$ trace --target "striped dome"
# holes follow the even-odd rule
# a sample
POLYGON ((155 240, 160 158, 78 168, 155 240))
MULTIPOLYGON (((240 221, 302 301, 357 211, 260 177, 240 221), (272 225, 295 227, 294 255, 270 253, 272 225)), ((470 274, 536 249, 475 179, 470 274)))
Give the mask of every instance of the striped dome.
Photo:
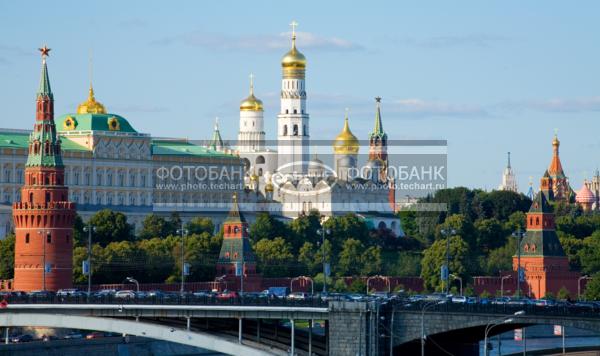
POLYGON ((577 194, 576 197, 576 202, 579 203, 591 203, 595 202, 595 197, 593 193, 584 182, 583 186, 577 194))

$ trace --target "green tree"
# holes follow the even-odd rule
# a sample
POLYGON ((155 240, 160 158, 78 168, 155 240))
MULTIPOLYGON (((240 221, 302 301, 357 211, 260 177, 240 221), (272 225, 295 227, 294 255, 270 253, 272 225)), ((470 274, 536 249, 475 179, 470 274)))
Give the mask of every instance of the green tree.
POLYGON ((587 300, 600 300, 600 272, 598 272, 591 276, 592 277, 587 283, 585 286, 584 297, 587 300))
POLYGON ((321 261, 316 258, 316 252, 313 244, 309 242, 305 242, 300 249, 298 255, 298 261, 305 266, 308 274, 312 275, 317 269, 320 265, 321 261))
MULTIPOLYGON (((387 275, 391 275, 400 277, 419 276, 421 264, 420 263, 422 256, 420 252, 418 254, 413 252, 399 252, 395 255, 397 256, 387 267, 385 272, 387 275)), ((382 252, 385 254, 389 253, 389 251, 382 252)))
POLYGON ((455 214, 447 217, 445 221, 436 228, 436 239, 445 239, 446 236, 442 234, 442 230, 448 232, 452 230, 472 247, 476 246, 477 239, 477 235, 474 227, 470 220, 464 215, 460 214, 455 214))
POLYGON ((364 251, 361 256, 360 260, 362 265, 360 271, 362 276, 368 276, 375 275, 381 273, 382 260, 381 257, 381 247, 377 246, 371 246, 364 251))
MULTIPOLYGON (((433 243, 432 246, 425 250, 421 264, 421 276, 424 281, 424 287, 429 290, 441 290, 443 283, 441 280, 441 268, 446 262, 446 240, 438 240, 433 243)), ((450 273, 460 276, 465 280, 469 269, 469 259, 470 257, 468 244, 459 236, 454 236, 450 238, 450 273)))
POLYGON ((288 228, 291 230, 290 238, 287 239, 291 243, 293 252, 297 252, 305 242, 315 243, 321 239, 319 234, 317 232, 320 228, 320 216, 318 211, 312 211, 307 215, 301 216, 291 221, 288 228))
POLYGON ((87 245, 87 239, 88 235, 83 230, 83 226, 84 228, 85 224, 79 214, 76 214, 74 221, 73 242, 74 246, 80 246, 87 245))
POLYGON ((354 293, 359 293, 364 294, 366 291, 366 284, 364 280, 360 278, 355 278, 352 282, 348 288, 348 291, 354 293))
POLYGON ((336 255, 340 252, 343 247, 346 240, 351 239, 357 240, 366 245, 370 245, 369 230, 364 220, 356 215, 351 213, 345 215, 332 217, 325 222, 325 228, 330 230, 331 234, 325 237, 332 242, 333 254, 336 255))
POLYGON ((0 261, 3 261, 0 264, 0 279, 6 280, 7 279, 12 279, 14 275, 14 266, 15 244, 15 234, 8 234, 4 239, 0 241, 0 261))
POLYGON ((210 218, 204 217, 193 217, 185 226, 189 234, 200 234, 205 233, 213 234, 215 228, 214 224, 210 218))
POLYGON ((517 244, 515 238, 510 238, 504 246, 491 250, 487 256, 484 255, 482 258, 482 263, 481 270, 485 272, 488 275, 496 275, 502 271, 512 271, 512 258, 515 254, 517 250, 517 244))
POLYGON ((150 214, 145 217, 142 223, 142 227, 139 233, 139 239, 163 238, 167 236, 171 230, 171 226, 167 220, 155 214, 150 214))
POLYGON ((279 277, 286 276, 291 263, 289 262, 293 261, 293 256, 291 252, 291 245, 279 236, 271 240, 264 238, 257 242, 254 247, 255 252, 258 259, 260 268, 265 277, 279 277))
POLYGON ((361 270, 362 266, 361 259, 361 253, 364 248, 360 241, 352 238, 346 240, 343 244, 342 250, 339 255, 338 268, 338 274, 341 276, 354 276, 358 275, 361 270))
POLYGON ((559 240, 564 251, 568 258, 570 266, 573 270, 581 270, 581 263, 580 252, 585 246, 584 240, 576 238, 574 235, 567 234, 562 232, 557 232, 559 240))
POLYGON ((562 300, 564 300, 569 299, 571 294, 569 290, 564 286, 562 286, 558 292, 557 295, 557 299, 562 300))
POLYGON ((526 224, 526 215, 524 212, 520 211, 516 211, 509 216, 508 219, 505 224, 505 229, 509 232, 511 233, 516 231, 520 229, 524 231, 526 224))
POLYGON ((112 242, 128 241, 132 241, 134 237, 132 233, 133 227, 127 223, 127 217, 122 213, 113 211, 109 209, 104 209, 93 215, 90 219, 91 224, 96 227, 96 231, 93 237, 95 242, 100 243, 103 247, 112 242))
POLYGON ((263 239, 271 240, 277 237, 285 236, 289 236, 289 230, 287 226, 283 223, 267 213, 258 213, 255 221, 250 227, 249 232, 251 241, 255 243, 263 239))
POLYGON ((588 237, 583 240, 583 247, 578 253, 581 263, 583 271, 588 274, 593 274, 600 271, 600 229, 588 237))
POLYGON ((410 210, 403 210, 398 213, 400 218, 402 227, 406 235, 412 237, 417 237, 418 233, 418 227, 416 219, 417 219, 417 212, 410 210))
POLYGON ((502 224, 497 218, 492 218, 488 219, 478 219, 474 225, 477 235, 477 245, 484 253, 492 249, 503 246, 506 242, 506 238, 509 232, 504 229, 502 224))

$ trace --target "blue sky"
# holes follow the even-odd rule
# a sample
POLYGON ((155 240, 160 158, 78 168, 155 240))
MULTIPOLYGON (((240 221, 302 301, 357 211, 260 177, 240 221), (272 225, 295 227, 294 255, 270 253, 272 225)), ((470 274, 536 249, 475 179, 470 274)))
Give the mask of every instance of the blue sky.
POLYGON ((586 172, 589 177, 599 165, 600 132, 600 48, 598 44, 600 3, 592 1, 565 2, 561 1, 465 1, 411 2, 265 1, 241 2, 229 1, 90 1, 30 2, 4 1, 0 3, 0 128, 31 128, 34 118, 34 95, 39 79, 39 56, 35 49, 45 42, 52 48, 49 67, 57 115, 73 111, 87 96, 89 52, 93 51, 95 96, 111 111, 125 116, 137 130, 156 135, 208 139, 216 116, 220 118, 224 138, 234 139, 238 130, 238 103, 247 94, 249 73, 255 73, 256 94, 266 102, 267 137, 274 138, 280 79, 280 59, 289 47, 289 23, 294 19, 299 22, 298 48, 308 57, 307 86, 313 139, 330 139, 341 130, 345 108, 349 107, 351 129, 364 140, 373 123, 373 97, 381 95, 384 125, 391 139, 448 139, 449 184, 491 189, 497 186, 509 150, 521 190, 526 190, 530 175, 536 184, 551 159, 551 138, 558 128, 563 165, 575 189, 579 189, 586 172))

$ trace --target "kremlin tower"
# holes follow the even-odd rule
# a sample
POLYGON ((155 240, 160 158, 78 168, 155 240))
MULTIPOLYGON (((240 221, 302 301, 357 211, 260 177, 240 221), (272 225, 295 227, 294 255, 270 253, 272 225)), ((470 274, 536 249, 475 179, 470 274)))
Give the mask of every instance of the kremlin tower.
POLYGON ((559 201, 568 202, 571 198, 572 192, 567 178, 564 173, 562 165, 559 156, 559 150, 560 142, 555 134, 552 142, 553 150, 553 156, 550 165, 542 178, 540 184, 540 189, 546 196, 549 201, 559 201))
POLYGON ((232 207, 227 218, 223 224, 223 240, 217 264, 217 276, 224 276, 225 279, 237 282, 244 283, 243 289, 255 291, 260 290, 262 281, 259 275, 256 274, 256 258, 250 245, 248 223, 239 208, 237 194, 234 192, 232 207), (243 280, 237 277, 243 275, 243 280))
MULTIPOLYGON (((533 298, 543 298, 549 292, 556 295, 563 286, 573 295, 577 290, 577 280, 580 275, 576 272, 570 271, 568 259, 561 245, 555 230, 555 216, 544 192, 538 192, 526 217, 527 230, 525 236, 521 239, 520 246, 521 257, 520 266, 524 273, 524 278, 527 285, 521 287, 523 292, 533 298)), ((513 255, 513 270, 518 271, 518 257, 513 255)))
MULTIPOLYGON (((42 69, 40 86, 37 93, 36 118, 33 130, 29 138, 29 151, 25 171, 25 183, 21 191, 21 201, 13 203, 13 216, 16 234, 13 289, 21 291, 46 290, 54 291, 72 286, 73 227, 76 212, 74 203, 68 201, 68 189, 64 184, 64 168, 61 151, 61 142, 57 135, 54 119, 53 99, 46 62, 50 49, 45 46, 39 49, 42 55, 42 69)), ((91 97, 93 93, 90 88, 91 97)))

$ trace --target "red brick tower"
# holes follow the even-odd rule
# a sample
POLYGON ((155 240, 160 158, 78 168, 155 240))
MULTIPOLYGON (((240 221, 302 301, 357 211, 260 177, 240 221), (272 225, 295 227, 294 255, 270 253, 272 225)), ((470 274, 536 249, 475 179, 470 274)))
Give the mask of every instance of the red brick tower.
MULTIPOLYGON (((577 292, 577 281, 579 273, 570 271, 568 259, 563 250, 555 230, 555 216, 544 192, 538 192, 527 215, 527 231, 520 244, 521 256, 520 262, 525 274, 525 280, 521 287, 523 293, 536 298, 542 298, 549 292, 556 295, 562 287, 567 288, 573 298, 577 292)), ((517 272, 517 256, 513 256, 513 270, 517 272)))
POLYGON ((250 245, 248 230, 248 224, 244 216, 241 212, 237 200, 237 194, 234 193, 232 207, 228 216, 223 225, 224 236, 220 253, 216 268, 217 270, 217 276, 222 276, 229 281, 235 281, 239 289, 242 283, 241 274, 243 274, 244 291, 257 291, 261 290, 262 279, 256 272, 256 257, 250 245))
POLYGON ((64 184, 64 168, 61 152, 61 142, 57 135, 54 121, 53 100, 46 63, 46 59, 50 50, 45 46, 39 49, 42 54, 42 69, 40 86, 37 95, 36 118, 33 131, 29 139, 29 152, 25 170, 25 183, 21 191, 21 201, 13 203, 13 216, 16 234, 15 251, 14 284, 13 288, 20 291, 45 290, 54 291, 63 288, 70 288, 72 284, 73 225, 76 212, 74 203, 68 201, 68 189, 64 184))

